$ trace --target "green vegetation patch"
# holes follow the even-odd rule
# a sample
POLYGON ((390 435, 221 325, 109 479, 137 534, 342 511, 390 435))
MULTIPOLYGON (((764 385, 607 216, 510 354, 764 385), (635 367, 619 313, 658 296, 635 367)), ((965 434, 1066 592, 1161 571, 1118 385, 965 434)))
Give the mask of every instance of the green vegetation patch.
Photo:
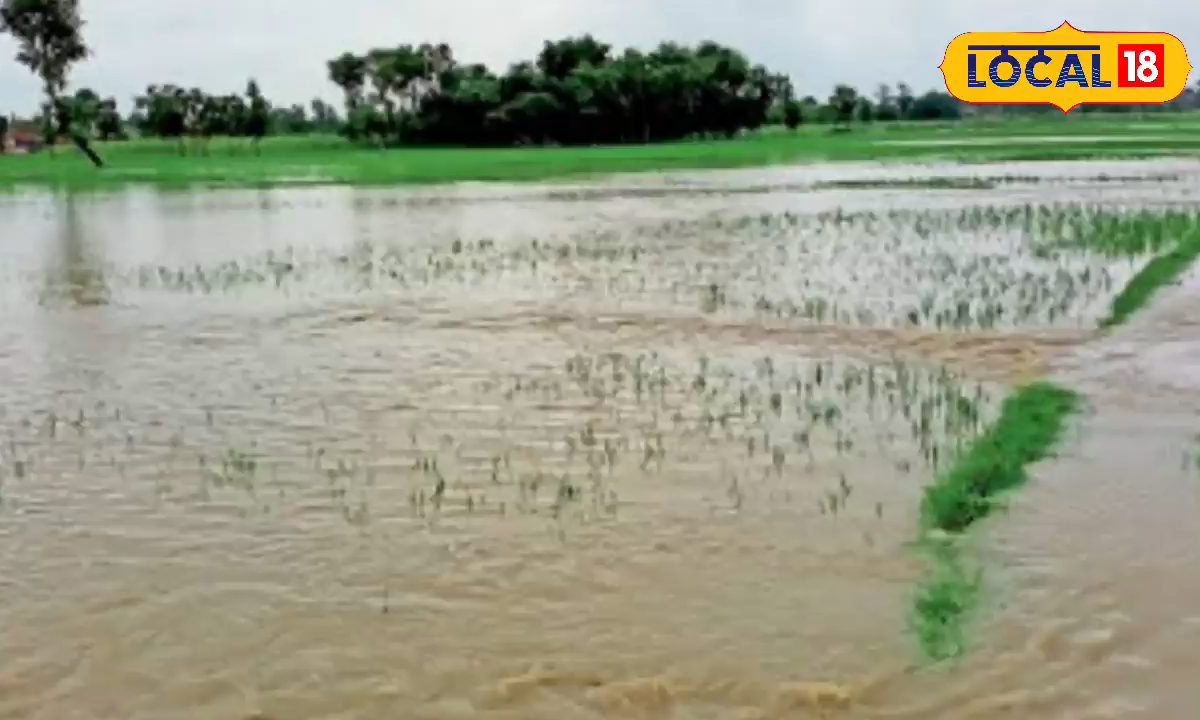
POLYGON ((1134 257, 1158 252, 1200 235, 1200 215, 1190 211, 1151 209, 1128 211, 1096 210, 1085 206, 1044 212, 1037 220, 1037 231, 1040 236, 1054 238, 1045 245, 1050 249, 1087 249, 1111 257, 1134 257))
POLYGON ((957 545, 951 540, 926 543, 924 547, 930 553, 931 573, 918 589, 910 622, 911 628, 926 656, 937 662, 961 656, 966 648, 964 621, 980 596, 983 582, 981 569, 968 569, 957 545))
POLYGON ((1174 282, 1186 272, 1200 254, 1200 233, 1195 233, 1178 243, 1175 248, 1155 258, 1142 269, 1113 301, 1110 315, 1100 323, 1102 327, 1109 328, 1123 323, 1136 311, 1143 306, 1164 286, 1174 282))
POLYGON ((1039 219, 1039 234, 1054 238, 1044 246, 1046 250, 1074 249, 1082 248, 1113 257, 1135 257, 1156 254, 1129 282, 1113 301, 1110 313, 1099 325, 1105 329, 1121 324, 1151 299, 1161 287, 1174 282, 1189 269, 1200 253, 1200 215, 1193 211, 1149 209, 1130 212, 1095 212, 1082 208, 1064 212, 1058 212, 1039 219))
POLYGON ((1066 418, 1078 409, 1080 397, 1072 391, 1049 383, 1036 383, 1019 389, 1004 402, 998 421, 967 449, 959 457, 926 491, 922 504, 922 521, 926 529, 959 533, 988 514, 995 505, 997 495, 1020 485, 1027 479, 1026 466, 1049 456, 1063 432, 1066 418))
POLYGON ((456 148, 411 147, 382 150, 360 146, 333 135, 267 137, 258 143, 245 139, 217 137, 176 142, 151 139, 96 144, 108 167, 100 171, 65 149, 22 156, 0 156, 0 193, 31 186, 95 190, 143 183, 165 188, 208 186, 253 187, 317 184, 352 185, 424 184, 469 181, 525 181, 615 173, 783 165, 808 162, 929 159, 970 162, 1035 159, 1113 158, 1200 154, 1200 114, 1182 114, 1150 141, 1136 133, 1145 120, 1100 118, 987 121, 973 120, 956 123, 879 123, 850 132, 832 133, 828 126, 809 125, 792 132, 766 128, 731 140, 698 140, 651 144, 575 147, 456 148), (950 146, 894 143, 900 141, 1011 136, 1035 133, 1107 139, 1070 144, 950 146))
POLYGON ((937 662, 962 655, 965 649, 964 622, 981 595, 982 572, 967 568, 952 533, 960 533, 992 511, 1000 494, 1026 482, 1028 465, 1050 455, 1063 433, 1067 418, 1079 408, 1081 398, 1073 391, 1045 382, 1025 386, 1006 399, 997 422, 970 446, 927 488, 922 505, 922 522, 926 532, 922 547, 930 552, 931 573, 917 590, 910 624, 924 654, 937 662))

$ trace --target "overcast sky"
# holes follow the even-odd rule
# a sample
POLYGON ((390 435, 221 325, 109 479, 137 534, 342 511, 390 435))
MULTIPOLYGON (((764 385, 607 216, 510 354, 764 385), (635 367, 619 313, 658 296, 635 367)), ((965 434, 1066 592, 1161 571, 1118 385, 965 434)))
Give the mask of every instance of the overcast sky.
MULTIPOLYGON (((515 60, 534 57, 544 39, 589 32, 614 45, 649 48, 665 39, 687 42, 711 39, 737 47, 755 60, 792 76, 801 95, 826 96, 835 82, 848 82, 871 92, 880 81, 906 81, 919 90, 944 87, 937 67, 947 43, 958 33, 974 30, 1049 30, 1066 19, 1082 29, 1172 31, 1191 49, 1192 63, 1200 65, 1200 0, 862 0, 334 0, 81 0, 86 40, 95 54, 72 74, 72 87, 89 86, 104 96, 115 95, 127 111, 131 97, 150 83, 170 82, 217 92, 242 91, 247 77, 256 76, 268 97, 277 102, 305 102, 317 95, 336 101, 340 93, 326 78, 325 61, 343 51, 407 43, 448 41, 460 62, 483 62, 499 71, 515 60)), ((15 45, 5 36, 0 39, 0 111, 27 113, 38 106, 38 85, 14 59, 15 45)))

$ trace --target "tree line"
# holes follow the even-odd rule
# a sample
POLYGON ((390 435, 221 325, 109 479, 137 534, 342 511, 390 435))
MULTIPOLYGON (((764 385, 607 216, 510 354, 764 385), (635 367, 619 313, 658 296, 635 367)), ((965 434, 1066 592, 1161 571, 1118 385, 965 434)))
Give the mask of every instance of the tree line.
POLYGON ((181 140, 186 137, 206 139, 216 136, 244 137, 256 140, 271 134, 299 134, 317 132, 338 132, 342 123, 333 107, 318 98, 311 102, 311 114, 304 105, 277 106, 267 100, 256 81, 251 79, 247 84, 244 94, 210 94, 198 88, 187 89, 172 84, 150 85, 145 92, 134 99, 134 109, 126 122, 142 136, 181 140))
POLYGON ((352 139, 385 145, 421 143, 471 145, 643 143, 701 136, 727 136, 773 123, 793 128, 806 123, 825 123, 845 127, 855 122, 955 119, 962 115, 962 104, 945 93, 932 91, 917 97, 905 83, 879 86, 873 99, 848 85, 838 85, 824 103, 811 96, 797 100, 791 79, 752 62, 739 51, 711 42, 692 47, 666 42, 648 54, 632 48, 616 55, 610 45, 588 35, 546 42, 535 60, 513 64, 502 76, 481 65, 459 65, 447 44, 375 49, 362 54, 345 53, 328 62, 329 78, 343 91, 346 120, 343 132, 352 139))
MULTIPOLYGON (((67 136, 98 166, 103 162, 90 146, 91 139, 119 140, 131 135, 174 139, 237 136, 255 139, 282 133, 339 132, 353 141, 383 146, 406 144, 484 145, 646 143, 692 137, 727 137, 771 123, 794 128, 806 123, 822 123, 845 129, 854 123, 954 119, 964 114, 964 106, 944 92, 932 91, 917 96, 907 84, 881 85, 868 95, 849 85, 838 85, 824 102, 812 96, 797 99, 791 79, 754 62, 737 50, 711 41, 692 46, 664 42, 649 53, 631 48, 621 52, 589 35, 545 42, 537 56, 497 74, 482 64, 461 64, 447 44, 403 45, 342 54, 327 63, 328 77, 343 92, 343 115, 318 98, 308 105, 273 105, 251 79, 243 94, 217 94, 167 83, 151 85, 135 99, 131 113, 123 118, 114 99, 85 88, 67 95, 69 69, 89 55, 77 0, 0 0, 0 33, 10 33, 18 43, 17 59, 41 80, 44 94, 39 125, 47 142, 67 136)), ((1189 90, 1164 109, 1200 108, 1200 85, 1189 90)), ((972 114, 1058 112, 1054 108, 971 109, 972 114)), ((0 151, 10 122, 0 114, 0 151)), ((1082 111, 1129 109, 1083 106, 1082 111)))
POLYGON ((795 105, 790 79, 753 63, 738 50, 710 42, 691 47, 667 42, 648 54, 632 48, 617 55, 608 44, 587 35, 547 42, 534 60, 514 64, 499 76, 481 64, 460 64, 447 44, 378 48, 362 54, 346 53, 328 62, 329 77, 343 91, 346 120, 345 131, 350 138, 386 145, 420 143, 470 145, 643 143, 701 135, 725 136, 764 125, 773 106, 795 105))

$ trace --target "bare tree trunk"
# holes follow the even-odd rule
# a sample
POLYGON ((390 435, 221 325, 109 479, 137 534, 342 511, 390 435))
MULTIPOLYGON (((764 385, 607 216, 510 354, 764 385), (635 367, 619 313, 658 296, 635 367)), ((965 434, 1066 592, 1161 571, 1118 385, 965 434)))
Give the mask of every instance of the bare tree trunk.
POLYGON ((100 157, 91 147, 87 139, 80 134, 72 133, 71 138, 76 147, 91 161, 96 168, 104 168, 104 162, 100 157))

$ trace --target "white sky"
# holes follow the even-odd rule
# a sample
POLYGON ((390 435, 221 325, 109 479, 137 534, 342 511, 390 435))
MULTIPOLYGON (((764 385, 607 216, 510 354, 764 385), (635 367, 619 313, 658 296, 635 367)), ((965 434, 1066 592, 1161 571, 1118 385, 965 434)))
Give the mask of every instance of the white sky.
MULTIPOLYGON (((688 42, 711 39, 737 47, 756 61, 793 76, 799 94, 826 97, 835 82, 847 82, 872 93, 879 81, 906 81, 919 91, 943 86, 937 67, 948 42, 960 32, 979 30, 1039 31, 1051 29, 1066 19, 1082 29, 1172 31, 1191 49, 1192 62, 1200 66, 1200 0, 892 0, 433 0, 320 0, 81 0, 86 39, 95 54, 72 74, 72 87, 89 86, 104 96, 116 95, 123 110, 147 84, 169 82, 219 92, 243 90, 247 77, 256 76, 269 98, 280 103, 305 102, 318 95, 335 102, 341 95, 326 78, 325 61, 343 51, 426 41, 451 43, 460 62, 484 62, 499 72, 512 61, 534 57, 544 39, 589 32, 621 49, 629 45, 648 48, 665 39, 688 42)), ((28 113, 38 106, 38 85, 14 59, 15 45, 6 37, 0 39, 0 112, 28 113)))

